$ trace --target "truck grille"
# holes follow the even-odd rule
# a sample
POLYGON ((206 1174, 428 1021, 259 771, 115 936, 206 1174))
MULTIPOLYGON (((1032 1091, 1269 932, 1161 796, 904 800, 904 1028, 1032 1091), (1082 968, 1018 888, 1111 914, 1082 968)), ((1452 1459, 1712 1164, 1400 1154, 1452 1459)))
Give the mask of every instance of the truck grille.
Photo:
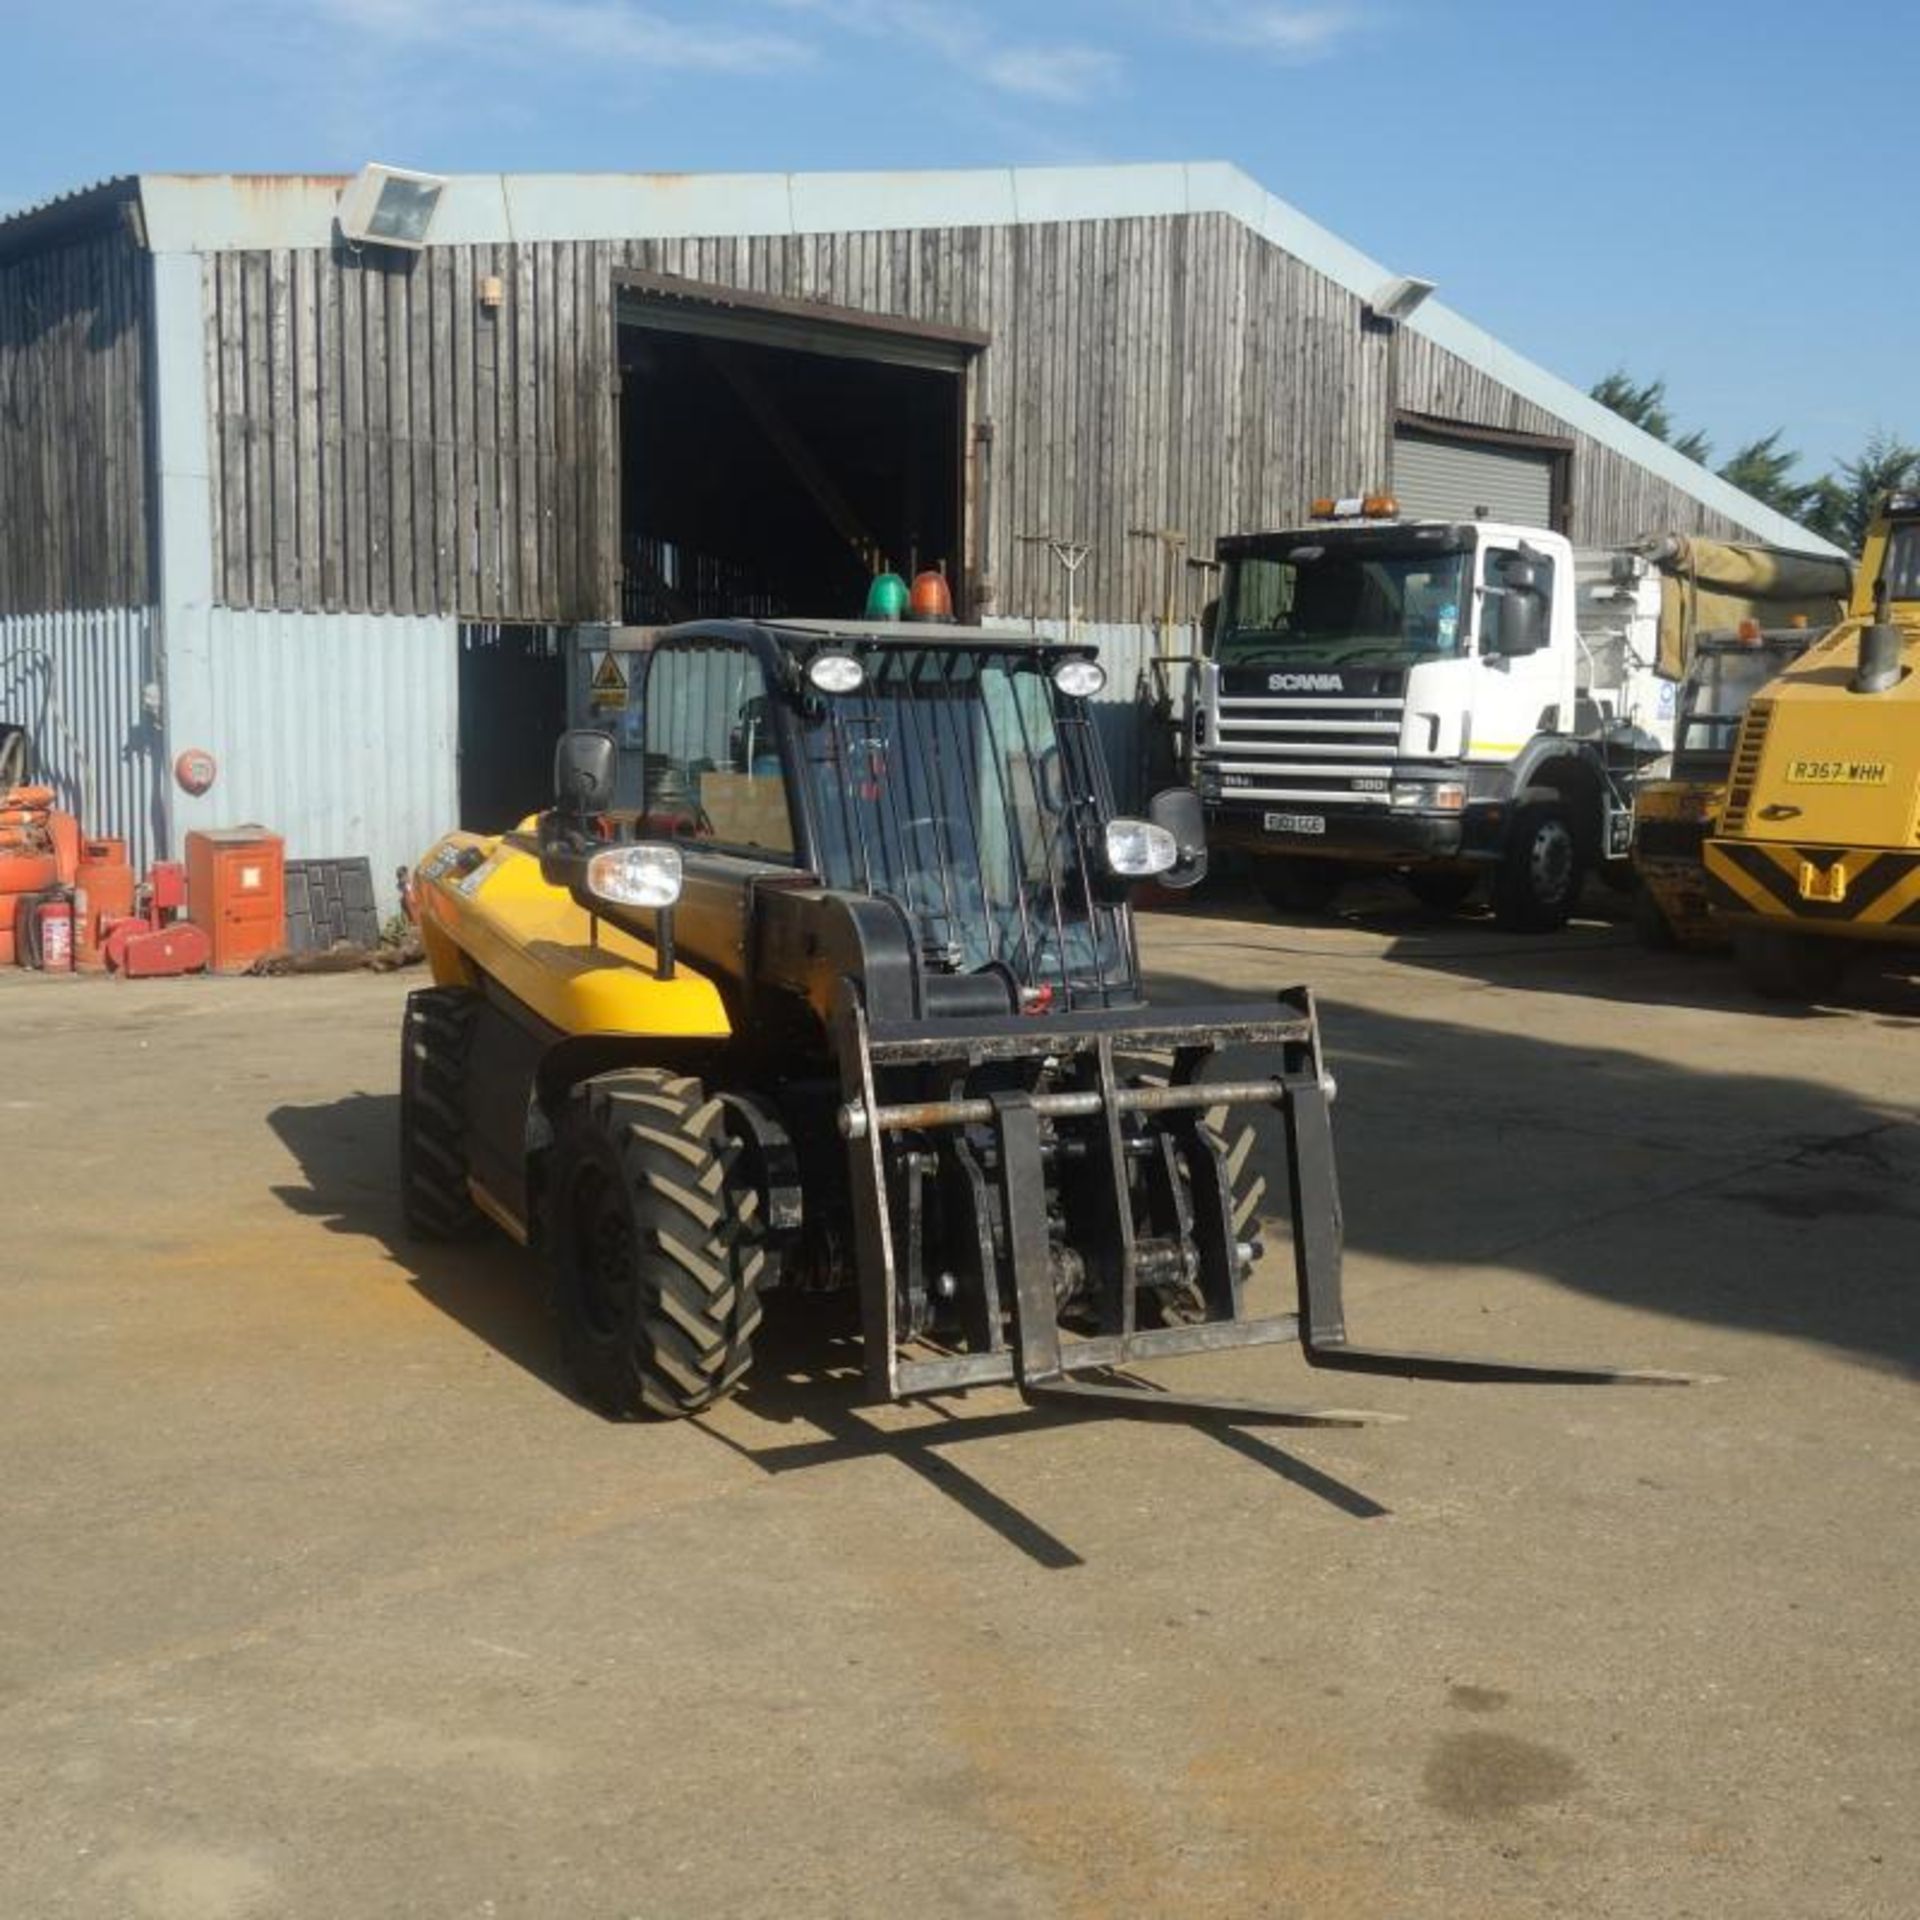
POLYGON ((1730 773, 1728 795, 1723 815, 1722 832, 1737 835, 1744 830, 1773 710, 1772 701, 1755 698, 1750 704, 1741 729, 1730 773))
POLYGON ((1222 696, 1218 704, 1218 728, 1206 754, 1209 764, 1220 775, 1224 796, 1381 805, 1399 747, 1404 700, 1375 697, 1289 699, 1222 696))

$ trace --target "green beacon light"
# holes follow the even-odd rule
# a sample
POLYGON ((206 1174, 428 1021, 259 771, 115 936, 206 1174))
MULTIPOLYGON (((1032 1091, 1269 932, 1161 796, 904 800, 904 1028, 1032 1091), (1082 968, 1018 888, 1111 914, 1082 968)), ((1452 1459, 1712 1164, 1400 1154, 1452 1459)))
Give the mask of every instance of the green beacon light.
POLYGON ((904 617, 909 599, 908 586, 899 574, 889 571, 874 576, 866 601, 865 618, 877 621, 899 621, 904 617))

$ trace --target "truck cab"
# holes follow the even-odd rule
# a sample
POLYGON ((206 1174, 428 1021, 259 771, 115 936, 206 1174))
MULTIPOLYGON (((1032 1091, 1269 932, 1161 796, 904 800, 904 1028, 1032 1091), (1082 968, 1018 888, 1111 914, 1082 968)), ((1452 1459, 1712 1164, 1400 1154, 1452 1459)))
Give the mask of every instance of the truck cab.
POLYGON ((1313 525, 1223 540, 1218 609, 1193 699, 1190 759, 1216 844, 1241 849, 1268 890, 1297 905, 1300 893, 1362 867, 1404 870, 1419 897, 1438 908, 1458 904, 1485 875, 1503 925, 1542 931, 1567 919, 1585 869, 1629 850, 1633 771, 1671 745, 1672 701, 1645 660, 1600 663, 1579 632, 1575 549, 1558 532, 1492 521, 1400 521, 1389 498, 1318 503, 1313 525))

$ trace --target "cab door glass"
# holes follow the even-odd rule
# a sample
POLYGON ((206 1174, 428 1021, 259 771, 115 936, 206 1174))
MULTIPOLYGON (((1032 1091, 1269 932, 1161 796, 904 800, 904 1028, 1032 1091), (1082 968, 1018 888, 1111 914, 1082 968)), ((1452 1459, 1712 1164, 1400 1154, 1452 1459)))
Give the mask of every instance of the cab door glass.
POLYGON ((666 839, 783 862, 793 859, 794 841, 772 702, 759 661, 748 649, 731 645, 689 645, 657 650, 649 665, 645 693, 642 798, 635 829, 638 837, 666 839))

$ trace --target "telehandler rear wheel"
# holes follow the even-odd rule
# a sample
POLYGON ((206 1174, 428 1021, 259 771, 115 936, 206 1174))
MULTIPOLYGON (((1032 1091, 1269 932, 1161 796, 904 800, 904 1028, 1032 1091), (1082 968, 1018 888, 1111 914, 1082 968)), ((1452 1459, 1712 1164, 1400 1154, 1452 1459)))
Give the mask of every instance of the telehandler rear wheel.
POLYGON ((711 1406, 732 1390, 749 1366, 751 1336, 761 1316, 756 1287, 764 1264, 757 1193, 735 1174, 740 1147, 724 1130, 722 1103, 691 1078, 647 1068, 597 1076, 576 1088, 560 1121, 549 1198, 548 1240, 563 1353, 585 1399, 610 1417, 685 1416, 711 1406))
POLYGON ((475 1233, 482 1219, 469 1193, 464 1110, 464 1081, 467 1050, 480 998, 469 990, 455 987, 417 990, 408 995, 403 1019, 400 1088, 400 1153, 403 1212, 409 1232, 417 1238, 451 1240, 475 1233))

